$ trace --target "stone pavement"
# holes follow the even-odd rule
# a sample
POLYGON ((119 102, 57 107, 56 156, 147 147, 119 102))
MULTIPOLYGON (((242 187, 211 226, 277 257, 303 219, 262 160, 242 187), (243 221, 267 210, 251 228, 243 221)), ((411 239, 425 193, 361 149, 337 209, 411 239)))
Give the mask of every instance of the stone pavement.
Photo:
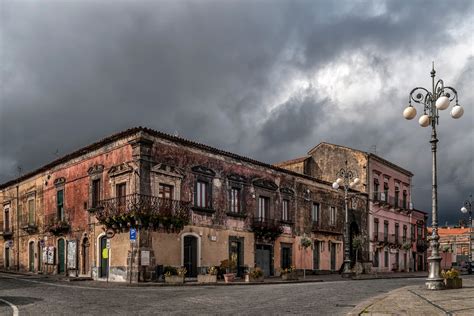
POLYGON ((457 289, 434 291, 427 290, 422 286, 409 286, 392 291, 372 298, 357 305, 348 315, 474 315, 474 276, 463 275, 463 289, 457 289))

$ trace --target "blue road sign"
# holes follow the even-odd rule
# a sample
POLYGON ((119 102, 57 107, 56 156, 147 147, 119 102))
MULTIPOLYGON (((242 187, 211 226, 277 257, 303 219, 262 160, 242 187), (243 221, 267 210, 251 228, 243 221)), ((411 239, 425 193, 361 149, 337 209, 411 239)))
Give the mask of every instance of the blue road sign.
POLYGON ((130 240, 133 241, 131 240, 135 241, 136 239, 136 229, 134 228, 130 228, 130 240))

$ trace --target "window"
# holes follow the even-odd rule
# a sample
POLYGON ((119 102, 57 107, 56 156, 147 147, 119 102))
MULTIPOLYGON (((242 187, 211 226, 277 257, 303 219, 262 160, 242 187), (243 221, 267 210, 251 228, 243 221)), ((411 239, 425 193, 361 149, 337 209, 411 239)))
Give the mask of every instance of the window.
POLYGON ((373 182, 374 188, 374 192, 372 193, 374 193, 373 197, 374 201, 378 201, 379 199, 379 183, 378 179, 374 178, 374 184, 373 182))
POLYGON ((280 218, 284 221, 288 221, 289 219, 289 200, 284 199, 282 202, 282 218, 280 218))
POLYGON ((384 221, 384 242, 388 242, 388 221, 384 221))
POLYGON ((96 208, 99 204, 100 198, 100 179, 95 179, 94 181, 93 179, 91 186, 92 184, 91 192, 92 196, 91 197, 91 206, 92 208, 96 208))
POLYGON ((126 198, 126 183, 121 183, 116 185, 116 191, 117 203, 119 207, 123 207, 125 206, 126 198))
POLYGON ((385 250, 384 253, 384 267, 388 267, 388 265, 389 261, 388 263, 389 257, 388 250, 385 250))
POLYGON ((35 222, 35 200, 34 198, 30 198, 28 201, 28 224, 33 225, 35 222))
POLYGON ((9 208, 7 205, 4 209, 4 227, 2 227, 5 232, 9 232, 10 230, 10 221, 9 208))
POLYGON ((397 185, 395 188, 395 194, 394 205, 396 208, 400 206, 399 199, 399 192, 400 194, 399 188, 397 185))
POLYGON ((374 218, 374 241, 377 241, 378 240, 379 230, 379 222, 378 218, 374 218))
POLYGON ((376 249, 373 255, 373 267, 378 267, 379 265, 379 251, 377 250, 376 249))
POLYGON ((196 183, 195 204, 196 207, 212 209, 211 199, 211 196, 210 183, 206 181, 200 180, 199 179, 196 183))
POLYGON ((405 225, 403 225, 403 232, 402 239, 403 243, 406 243, 407 239, 407 226, 405 225))
POLYGON ((407 191, 405 190, 403 190, 402 196, 403 194, 402 201, 402 207, 405 209, 409 208, 407 206, 407 191))
POLYGON ((394 232, 395 239, 395 243, 398 243, 399 241, 399 223, 395 223, 395 234, 394 232))
POLYGON ((260 196, 259 198, 258 211, 258 219, 262 221, 265 219, 266 219, 269 214, 269 205, 270 199, 267 197, 260 196))
POLYGON ((159 198, 163 199, 167 199, 172 200, 173 198, 173 196, 174 186, 166 184, 160 183, 159 186, 159 190, 158 194, 159 198))
POLYGON ((421 239, 423 238, 422 227, 423 226, 419 225, 417 227, 417 239, 421 239))
POLYGON ((64 190, 58 190, 57 193, 57 219, 61 221, 65 220, 64 219, 64 190))
POLYGON ((411 240, 414 241, 415 239, 415 225, 413 224, 411 224, 411 240))
POLYGON ((241 190, 240 188, 232 187, 230 191, 230 212, 233 213, 240 213, 241 211, 241 190))
POLYGON ((312 208, 312 221, 315 223, 319 221, 319 217, 320 205, 319 203, 313 203, 312 208))
POLYGON ((389 187, 388 182, 384 182, 384 193, 381 199, 382 201, 387 202, 388 200, 388 195, 389 187))
POLYGON ((331 206, 330 209, 330 225, 335 225, 336 223, 336 207, 331 206))

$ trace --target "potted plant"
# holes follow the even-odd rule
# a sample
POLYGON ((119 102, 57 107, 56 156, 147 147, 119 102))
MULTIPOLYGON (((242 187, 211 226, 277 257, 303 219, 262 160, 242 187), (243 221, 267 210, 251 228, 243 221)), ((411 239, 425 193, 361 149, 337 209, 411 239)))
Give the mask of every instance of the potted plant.
POLYGON ((223 275, 224 277, 225 283, 229 283, 234 281, 235 277, 235 273, 231 272, 235 270, 237 263, 237 261, 236 254, 232 254, 230 259, 228 259, 221 261, 221 266, 219 266, 227 272, 223 275))
POLYGON ((264 274, 262 269, 258 267, 256 267, 249 273, 250 281, 253 282, 263 282, 264 280, 264 274))
POLYGON ((198 283, 202 283, 206 284, 217 283, 217 280, 218 268, 214 266, 210 266, 207 270, 207 274, 202 274, 198 275, 198 283))
POLYGON ((286 268, 281 271, 281 279, 284 280, 298 280, 298 277, 295 266, 291 266, 287 268, 286 268))
POLYGON ((164 268, 165 282, 165 283, 174 284, 183 284, 184 282, 185 275, 187 272, 186 268, 184 267, 175 268, 175 267, 168 266, 164 268))
POLYGON ((446 289, 455 289, 462 288, 462 280, 459 276, 459 271, 453 268, 450 268, 452 269, 446 271, 444 270, 443 269, 441 273, 445 283, 446 289))

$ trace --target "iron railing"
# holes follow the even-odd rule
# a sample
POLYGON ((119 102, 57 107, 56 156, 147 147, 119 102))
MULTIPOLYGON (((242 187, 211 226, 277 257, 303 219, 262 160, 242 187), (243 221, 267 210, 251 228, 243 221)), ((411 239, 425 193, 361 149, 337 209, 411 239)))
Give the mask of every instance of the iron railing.
POLYGON ((26 231, 31 233, 37 230, 37 223, 35 214, 31 214, 27 212, 28 213, 25 213, 21 214, 20 221, 20 227, 26 231))
POLYGON ((134 193, 129 195, 99 201, 95 212, 96 216, 101 223, 112 228, 123 227, 121 226, 134 227, 138 226, 145 227, 152 227, 155 229, 163 227, 167 229, 180 229, 190 221, 190 210, 191 202, 187 201, 167 199, 134 193))
POLYGON ((251 223, 251 227, 257 239, 266 240, 274 240, 283 233, 283 228, 279 220, 271 219, 260 217, 254 217, 251 223))
POLYGON ((0 235, 4 237, 5 238, 13 235, 13 228, 12 224, 8 221, 0 221, 0 235))

